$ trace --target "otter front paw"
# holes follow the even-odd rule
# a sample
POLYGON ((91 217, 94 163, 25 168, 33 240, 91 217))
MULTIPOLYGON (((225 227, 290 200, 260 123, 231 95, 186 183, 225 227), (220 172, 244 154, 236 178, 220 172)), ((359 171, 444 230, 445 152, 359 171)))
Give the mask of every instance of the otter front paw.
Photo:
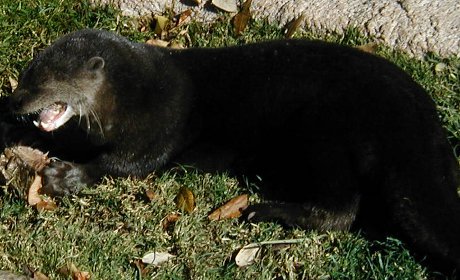
POLYGON ((276 222, 285 226, 290 227, 296 227, 298 226, 306 228, 314 228, 308 218, 312 214, 309 206, 296 203, 268 202, 270 203, 263 203, 251 205, 246 208, 243 212, 242 219, 247 221, 256 223, 263 222, 276 222))
POLYGON ((43 182, 43 186, 40 192, 53 196, 64 196, 77 193, 86 185, 88 185, 91 181, 84 169, 81 165, 70 163, 70 162, 55 160, 42 170, 43 182))

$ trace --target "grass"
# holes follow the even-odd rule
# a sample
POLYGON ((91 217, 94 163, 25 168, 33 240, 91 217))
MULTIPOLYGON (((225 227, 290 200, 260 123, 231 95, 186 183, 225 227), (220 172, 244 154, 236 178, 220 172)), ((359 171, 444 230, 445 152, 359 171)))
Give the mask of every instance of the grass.
MULTIPOLYGON (((5 188, 0 203, 0 270, 20 272, 23 264, 37 269, 54 279, 70 279, 59 272, 59 268, 71 263, 81 270, 90 272, 93 279, 329 279, 427 279, 431 274, 411 257, 399 240, 389 239, 383 242, 368 242, 358 234, 331 232, 325 234, 294 229, 286 230, 275 224, 266 223, 252 224, 231 220, 213 222, 207 221, 207 214, 228 199, 247 191, 233 179, 223 175, 200 174, 192 171, 179 174, 173 172, 159 176, 155 175, 145 179, 107 179, 96 188, 84 190, 81 196, 64 199, 54 211, 37 212, 22 199, 5 188), (243 268, 237 267, 233 259, 235 252, 244 245, 255 242, 281 239, 303 239, 301 243, 286 247, 265 246, 254 264, 243 268), (182 185, 195 193, 196 207, 192 213, 184 213, 177 209, 174 199, 182 185), (175 258, 158 267, 151 266, 141 267, 135 261, 151 251, 171 253, 175 258), (182 217, 172 226, 163 229, 162 222, 170 213, 179 213, 182 217), (146 196, 146 190, 154 191, 155 196, 151 201, 146 196)), ((107 7, 93 8, 84 1, 56 0, 27 1, 3 0, 0 5, 0 96, 11 94, 10 78, 17 79, 20 71, 32 57, 62 34, 85 27, 101 28, 116 31, 134 40, 144 41, 154 35, 148 27, 146 32, 139 32, 139 23, 123 17, 114 9, 107 7)), ((423 85, 437 103, 442 120, 454 145, 458 145, 460 137, 459 58, 440 58, 431 54, 423 60, 417 60, 379 45, 377 53, 393 61, 413 76, 416 81, 423 85)), ((179 37, 186 44, 209 47, 240 44, 283 37, 283 30, 261 21, 251 22, 248 30, 238 37, 234 36, 229 18, 224 15, 208 27, 193 22, 186 27, 189 38, 179 37)), ((372 42, 372 38, 363 37, 354 29, 350 29, 344 34, 318 34, 311 32, 297 33, 297 37, 317 38, 349 45, 360 45, 372 42)), ((261 199, 255 194, 251 194, 252 201, 261 199)))

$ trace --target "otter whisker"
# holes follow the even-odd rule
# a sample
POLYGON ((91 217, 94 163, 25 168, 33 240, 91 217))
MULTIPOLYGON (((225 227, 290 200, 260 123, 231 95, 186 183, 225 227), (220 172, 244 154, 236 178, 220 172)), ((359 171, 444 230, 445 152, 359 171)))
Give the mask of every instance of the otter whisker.
POLYGON ((104 136, 104 134, 101 121, 99 117, 96 112, 92 109, 90 111, 94 118, 100 130, 102 136, 104 136))
POLYGON ((80 125, 81 124, 82 114, 82 108, 81 103, 78 103, 79 115, 79 119, 78 124, 80 125))
POLYGON ((90 133, 91 128, 89 116, 87 115, 85 115, 87 126, 87 132, 90 133))

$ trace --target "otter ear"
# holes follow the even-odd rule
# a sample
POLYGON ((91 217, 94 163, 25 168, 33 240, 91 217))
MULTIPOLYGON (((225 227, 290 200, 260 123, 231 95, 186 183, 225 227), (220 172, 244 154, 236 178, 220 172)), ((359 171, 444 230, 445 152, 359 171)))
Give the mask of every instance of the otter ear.
POLYGON ((96 71, 100 70, 104 68, 105 62, 103 58, 98 56, 96 56, 91 58, 87 61, 86 66, 87 70, 92 71, 96 71))

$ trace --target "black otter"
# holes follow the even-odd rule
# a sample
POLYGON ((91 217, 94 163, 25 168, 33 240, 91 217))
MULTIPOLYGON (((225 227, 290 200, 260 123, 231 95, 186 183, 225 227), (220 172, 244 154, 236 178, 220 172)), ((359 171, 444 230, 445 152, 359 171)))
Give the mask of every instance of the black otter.
POLYGON ((286 224, 322 230, 360 228, 396 235, 447 272, 460 268, 460 204, 457 192, 459 167, 439 120, 432 100, 408 75, 384 59, 350 48, 322 42, 298 41, 276 41, 231 48, 174 50, 135 43, 112 33, 96 30, 82 30, 62 37, 38 56, 21 75, 18 89, 11 97, 10 104, 16 114, 36 114, 35 124, 43 131, 53 131, 53 135, 40 135, 46 147, 66 161, 56 161, 44 170, 44 190, 50 194, 61 195, 78 192, 82 186, 93 183, 105 175, 121 176, 134 175, 143 176, 152 171, 167 168, 175 163, 192 165, 207 171, 225 171, 254 180, 273 202, 249 207, 247 215, 254 220, 278 220, 286 224), (85 142, 67 146, 69 140, 85 142))

